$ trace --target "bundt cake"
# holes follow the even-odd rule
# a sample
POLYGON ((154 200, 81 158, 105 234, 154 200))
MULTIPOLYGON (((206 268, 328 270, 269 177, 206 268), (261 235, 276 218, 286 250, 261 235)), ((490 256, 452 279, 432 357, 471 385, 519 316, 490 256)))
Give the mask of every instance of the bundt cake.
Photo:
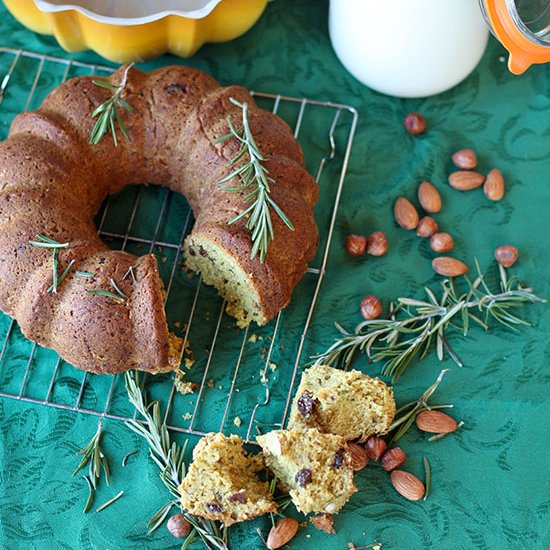
POLYGON ((119 110, 129 140, 118 129, 118 146, 108 134, 95 145, 89 142, 96 121, 91 114, 114 93, 92 81, 92 77, 78 77, 67 81, 50 93, 37 111, 20 114, 13 121, 8 138, 0 144, 0 310, 16 319, 26 337, 57 351, 62 358, 81 369, 99 373, 114 373, 132 369, 159 372, 176 368, 179 358, 178 341, 169 335, 163 307, 164 292, 154 255, 138 258, 126 252, 110 250, 99 239, 93 219, 106 195, 118 192, 127 184, 157 183, 185 195, 197 220, 184 246, 187 266, 202 273, 204 282, 215 285, 227 302, 227 310, 242 327, 253 321, 264 325, 289 303, 291 293, 317 248, 317 230, 312 210, 318 195, 317 185, 304 169, 303 154, 288 126, 276 116, 255 106, 247 90, 238 86, 222 87, 207 74, 189 67, 169 66, 147 73, 134 68, 122 68, 105 81, 117 86, 126 78, 120 97, 133 108, 119 110), (249 125, 272 179, 271 195, 293 224, 293 231, 276 215, 271 216, 274 236, 264 260, 251 256, 252 243, 246 216, 228 224, 249 205, 246 190, 232 191, 218 183, 235 168, 228 165, 240 151, 239 139, 218 139, 228 133, 228 117, 238 127, 242 111, 230 98, 247 105, 249 125))
POLYGON ((392 389, 379 379, 370 377, 357 370, 346 371, 324 365, 314 365, 303 372, 301 380, 292 404, 288 428, 317 428, 320 432, 337 434, 348 440, 366 441, 372 434, 386 434, 396 414, 396 407, 392 389))
POLYGON ((222 521, 227 526, 271 512, 276 512, 277 507, 269 491, 269 484, 258 479, 256 473, 264 468, 261 455, 250 456, 244 451, 242 439, 235 435, 227 437, 220 433, 210 433, 200 440, 193 451, 193 460, 183 481, 179 488, 182 506, 192 515, 209 519, 222 521))

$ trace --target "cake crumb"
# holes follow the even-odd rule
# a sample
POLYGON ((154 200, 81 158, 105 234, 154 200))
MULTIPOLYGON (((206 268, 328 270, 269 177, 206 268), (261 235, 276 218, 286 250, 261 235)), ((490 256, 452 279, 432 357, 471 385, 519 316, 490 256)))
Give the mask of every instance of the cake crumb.
POLYGON ((181 323, 180 321, 176 321, 175 323, 175 327, 177 328, 181 328, 181 323))
POLYGON ((208 380, 207 384, 209 388, 214 388, 215 381, 213 380, 215 379, 212 379, 208 380))
POLYGON ((235 417, 233 423, 236 425, 234 426, 240 427, 242 425, 242 421, 239 416, 235 417))
POLYGON ((188 412, 183 415, 182 415, 184 420, 190 420, 192 418, 192 414, 188 412))
POLYGON ((248 340, 250 343, 254 343, 256 342, 258 338, 256 334, 252 334, 249 338, 248 340))
POLYGON ((311 517, 309 520, 316 529, 326 532, 326 533, 335 534, 333 517, 329 514, 325 513, 311 517))
POLYGON ((193 365, 195 362, 195 360, 190 358, 185 358, 184 360, 184 364, 187 369, 190 369, 193 365))
POLYGON ((177 369, 175 373, 174 381, 176 390, 183 395, 192 393, 198 388, 198 384, 190 382, 184 380, 185 373, 180 369, 177 369))
POLYGON ((269 365, 270 368, 273 373, 277 368, 278 368, 276 364, 272 362, 269 365))

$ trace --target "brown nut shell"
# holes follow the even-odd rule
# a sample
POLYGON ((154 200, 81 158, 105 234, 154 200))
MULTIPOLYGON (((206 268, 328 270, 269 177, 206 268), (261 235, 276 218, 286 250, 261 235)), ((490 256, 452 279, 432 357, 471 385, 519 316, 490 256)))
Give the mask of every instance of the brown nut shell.
POLYGON ((364 254, 366 250, 367 244, 367 240, 364 236, 356 234, 351 234, 346 237, 345 246, 347 252, 351 255, 356 256, 360 256, 364 254))
POLYGON ((439 232, 434 234, 433 234, 430 240, 430 246, 432 250, 438 253, 444 253, 448 252, 453 249, 454 243, 452 236, 448 233, 444 232, 439 232))
POLYGON ((381 256, 387 253, 388 246, 387 239, 385 233, 381 231, 374 231, 367 239, 366 250, 367 254, 374 256, 381 256))
POLYGON ((410 473, 402 470, 394 470, 390 475, 392 484, 398 493, 409 500, 414 501, 420 500, 425 495, 425 489, 424 485, 417 477, 410 473))
POLYGON ((427 181, 423 181, 419 186, 417 191, 419 201, 422 207, 426 212, 431 213, 438 213, 441 209, 441 197, 439 193, 432 183, 427 181))
POLYGON ((432 217, 428 216, 423 216, 425 217, 421 218, 416 229, 416 234, 420 237, 427 238, 431 237, 435 233, 437 233, 439 228, 437 223, 432 217))
POLYGON ((415 112, 411 112, 403 119, 403 124, 407 132, 412 135, 418 135, 422 133, 426 130, 426 122, 423 116, 415 112))
POLYGON ((426 410, 419 413, 416 417, 416 425, 421 431, 438 434, 449 433, 453 432, 457 429, 458 425, 457 421, 455 419, 444 413, 436 410, 426 410))
POLYGON ((268 536, 266 544, 269 550, 275 550, 283 546, 293 539, 297 532, 299 524, 294 518, 286 517, 279 520, 271 529, 268 536))
POLYGON ((454 258, 441 256, 433 259, 432 262, 432 267, 438 274, 449 277, 454 277, 459 276, 464 274, 469 270, 468 266, 461 261, 454 258))
POLYGON ((380 301, 376 296, 372 295, 367 295, 362 299, 360 307, 360 311, 362 316, 367 320, 372 320, 377 318, 381 315, 382 311, 382 305, 380 301))
POLYGON ((399 447, 395 447, 386 451, 381 458, 380 462, 383 469, 387 471, 391 471, 397 468, 403 464, 406 459, 406 455, 404 451, 399 447))
POLYGON ((471 170, 477 167, 477 156, 475 152, 471 149, 461 149, 453 154, 451 158, 456 167, 463 170, 471 170))
POLYGON ((394 215, 397 222, 402 228, 409 230, 413 230, 417 227, 419 220, 419 216, 417 211, 413 204, 406 198, 402 196, 399 196, 394 205, 394 215))
POLYGON ((489 172, 486 178, 483 188, 484 193, 487 198, 492 201, 499 201, 503 198, 505 190, 505 186, 503 177, 500 171, 495 168, 489 172))
POLYGON ((503 245, 495 249, 494 256, 498 263, 504 267, 508 268, 514 265, 518 258, 519 254, 517 248, 512 245, 508 244, 509 245, 503 245))
POLYGON ((483 184, 485 180, 485 176, 479 173, 470 171, 458 171, 451 174, 448 179, 450 186, 457 190, 466 191, 474 189, 479 187, 483 184))
POLYGON ((367 466, 369 460, 367 454, 366 450, 360 445, 356 443, 352 442, 348 442, 347 445, 349 453, 351 457, 351 466, 354 471, 358 471, 362 469, 367 466))

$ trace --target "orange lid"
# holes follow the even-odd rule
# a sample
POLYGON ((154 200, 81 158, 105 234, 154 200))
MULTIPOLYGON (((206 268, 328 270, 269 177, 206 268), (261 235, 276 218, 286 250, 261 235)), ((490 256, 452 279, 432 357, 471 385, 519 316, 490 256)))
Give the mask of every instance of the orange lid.
POLYGON ((531 40, 518 28, 517 24, 513 19, 507 4, 506 0, 484 0, 486 12, 488 18, 492 26, 493 31, 498 40, 503 44, 510 54, 508 62, 508 68, 514 74, 518 75, 523 73, 533 64, 538 64, 550 62, 550 46, 543 46, 531 40))

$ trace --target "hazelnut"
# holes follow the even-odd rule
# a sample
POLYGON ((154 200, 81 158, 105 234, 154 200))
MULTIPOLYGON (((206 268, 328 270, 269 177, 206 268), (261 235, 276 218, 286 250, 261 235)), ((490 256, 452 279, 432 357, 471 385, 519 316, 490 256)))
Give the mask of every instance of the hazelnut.
POLYGON ((355 234, 351 234, 346 237, 345 245, 346 251, 350 254, 356 256, 360 256, 364 254, 366 250, 367 244, 367 240, 364 236, 355 234))
POLYGON ((448 233, 444 232, 439 232, 434 234, 433 234, 430 240, 430 246, 432 250, 438 253, 443 253, 448 252, 453 249, 454 244, 452 236, 448 233))
POLYGON ((375 231, 368 237, 366 247, 366 252, 371 255, 376 256, 381 256, 386 254, 388 247, 386 235, 381 231, 375 231))
POLYGON ((418 227, 417 225, 416 232, 417 236, 422 237, 428 238, 438 231, 438 225, 436 221, 432 217, 428 216, 424 216, 419 222, 418 227))
POLYGON ((192 525, 185 519, 184 515, 180 513, 181 514, 176 514, 170 517, 167 523, 167 529, 174 537, 179 538, 183 538, 187 537, 190 533, 192 529, 192 525))
POLYGON ((516 262, 518 258, 518 250, 512 245, 504 245, 497 248, 494 253, 495 258, 499 264, 506 268, 513 266, 516 262))
POLYGON ((414 112, 410 112, 405 118, 403 122, 405 128, 408 133, 412 135, 418 135, 424 132, 426 128, 426 122, 424 118, 419 114, 414 112))
POLYGON ((348 450, 351 457, 351 464, 353 471, 358 471, 362 469, 367 466, 368 462, 368 457, 365 449, 360 445, 356 443, 352 442, 347 442, 348 450))
POLYGON ((391 471, 397 468, 402 465, 405 461, 406 455, 402 449, 398 447, 395 447, 388 450, 381 458, 381 465, 383 469, 387 471, 391 471))
POLYGON ((386 451, 387 446, 386 442, 383 438, 372 436, 367 441, 365 445, 366 450, 368 458, 374 461, 379 461, 386 451))
POLYGON ((380 300, 376 296, 372 295, 366 295, 361 301, 360 311, 362 316, 367 320, 372 320, 377 318, 381 315, 382 311, 382 306, 380 300))

